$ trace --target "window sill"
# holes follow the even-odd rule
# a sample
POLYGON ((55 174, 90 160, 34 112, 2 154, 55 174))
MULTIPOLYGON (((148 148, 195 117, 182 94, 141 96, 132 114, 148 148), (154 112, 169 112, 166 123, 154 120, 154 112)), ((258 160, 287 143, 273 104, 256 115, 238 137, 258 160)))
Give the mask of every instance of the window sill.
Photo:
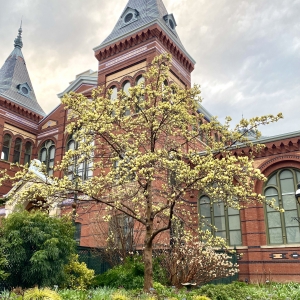
POLYGON ((259 247, 263 249, 278 248, 295 248, 295 247, 299 248, 300 246, 299 242, 298 244, 286 244, 270 245, 263 245, 259 247))
POLYGON ((239 250, 248 249, 248 246, 234 246, 236 247, 232 246, 229 246, 228 249, 231 250, 236 250, 234 249, 239 250))

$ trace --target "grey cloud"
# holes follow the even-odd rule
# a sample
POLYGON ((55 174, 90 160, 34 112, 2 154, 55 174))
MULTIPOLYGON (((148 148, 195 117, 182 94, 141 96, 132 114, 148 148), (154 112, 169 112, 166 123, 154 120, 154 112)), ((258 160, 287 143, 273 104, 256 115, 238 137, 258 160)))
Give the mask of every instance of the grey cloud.
MULTIPOLYGON (((283 111, 285 119, 277 124, 262 129, 264 136, 298 130, 300 125, 297 109, 300 101, 300 63, 299 15, 300 9, 300 0, 229 0, 164 0, 168 12, 174 14, 177 24, 177 31, 187 50, 197 62, 193 75, 193 81, 202 85, 203 105, 214 115, 218 115, 222 121, 229 114, 236 123, 242 116, 249 117, 283 111)), ((66 0, 62 1, 28 0, 0 0, 0 64, 2 64, 13 48, 13 41, 16 35, 21 16, 23 15, 23 29, 24 53, 38 99, 45 110, 49 111, 59 102, 55 95, 64 90, 75 75, 87 69, 96 69, 97 62, 91 49, 100 44, 111 31, 128 0, 105 1, 101 0, 66 0)))

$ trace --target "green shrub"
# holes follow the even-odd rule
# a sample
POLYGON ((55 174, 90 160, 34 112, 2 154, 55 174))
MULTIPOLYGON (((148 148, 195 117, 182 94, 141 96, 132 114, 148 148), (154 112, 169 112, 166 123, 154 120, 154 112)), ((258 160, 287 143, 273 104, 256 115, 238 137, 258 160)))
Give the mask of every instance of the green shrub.
POLYGON ((61 300, 61 298, 58 293, 48 288, 39 289, 37 288, 31 288, 33 289, 28 289, 25 293, 23 299, 26 300, 61 300))
POLYGON ((84 290, 88 288, 92 283, 92 281, 94 277, 94 270, 88 269, 85 263, 84 262, 80 263, 78 260, 78 255, 73 254, 70 261, 64 268, 64 273, 65 281, 63 286, 78 290, 84 290))
MULTIPOLYGON (((126 289, 139 289, 143 287, 144 283, 144 265, 142 261, 142 256, 132 256, 127 258, 124 264, 115 267, 100 275, 95 276, 93 283, 93 287, 101 287, 105 286, 117 288, 119 287, 123 287, 126 289)), ((161 277, 162 272, 160 269, 158 273, 154 271, 154 278, 156 278, 156 274, 160 274, 161 277)))
POLYGON ((0 246, 8 262, 7 266, 3 266, 3 270, 10 273, 6 281, 8 285, 21 287, 25 288, 35 286, 52 286, 58 283, 63 273, 64 265, 68 262, 71 255, 75 252, 74 227, 71 222, 65 217, 58 218, 52 217, 45 213, 38 211, 34 212, 18 211, 11 214, 6 218, 2 220, 0 246))

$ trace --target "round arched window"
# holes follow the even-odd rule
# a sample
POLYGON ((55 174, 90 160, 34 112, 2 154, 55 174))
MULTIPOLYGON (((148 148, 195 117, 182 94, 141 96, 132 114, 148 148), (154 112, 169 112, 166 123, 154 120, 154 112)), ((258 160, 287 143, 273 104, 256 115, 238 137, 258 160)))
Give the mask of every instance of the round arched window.
POLYGON ((128 13, 125 17, 124 21, 126 22, 124 23, 127 23, 131 21, 133 17, 133 14, 132 13, 128 13))
POLYGON ((27 94, 26 95, 30 92, 29 91, 26 87, 23 86, 21 89, 23 94, 27 94))

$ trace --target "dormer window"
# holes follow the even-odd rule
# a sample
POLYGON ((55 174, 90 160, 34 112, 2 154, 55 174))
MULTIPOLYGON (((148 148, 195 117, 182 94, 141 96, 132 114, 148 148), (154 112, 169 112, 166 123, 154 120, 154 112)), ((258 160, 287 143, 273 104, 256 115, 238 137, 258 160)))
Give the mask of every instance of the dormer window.
POLYGON ((172 20, 173 19, 169 19, 168 21, 169 25, 173 31, 175 28, 175 26, 172 20))
POLYGON ((30 95, 31 90, 30 86, 26 83, 22 83, 24 84, 19 84, 17 87, 18 90, 20 94, 22 94, 24 96, 29 97, 30 95))
POLYGON ((177 25, 174 17, 173 14, 170 14, 166 15, 163 17, 165 21, 167 26, 175 33, 175 28, 177 25))
POLYGON ((133 9, 129 7, 127 7, 127 8, 122 15, 121 18, 123 20, 123 24, 120 26, 122 27, 127 25, 137 20, 138 20, 139 14, 139 12, 135 9, 133 9))

